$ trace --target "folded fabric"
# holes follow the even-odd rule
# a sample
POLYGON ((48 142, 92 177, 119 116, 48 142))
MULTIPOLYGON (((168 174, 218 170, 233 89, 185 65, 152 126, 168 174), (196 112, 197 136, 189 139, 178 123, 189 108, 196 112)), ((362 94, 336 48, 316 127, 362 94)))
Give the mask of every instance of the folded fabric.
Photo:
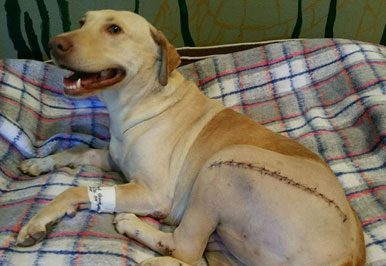
MULTIPOLYGON (((181 67, 180 71, 199 86, 205 94, 242 113, 273 130, 300 142, 323 157, 334 171, 354 209, 358 214, 365 232, 368 265, 386 265, 386 259, 386 85, 386 47, 346 40, 319 39, 315 40, 299 40, 273 44, 231 54, 221 55, 181 67)), ((82 206, 75 218, 66 217, 52 229, 44 241, 29 248, 15 247, 14 241, 20 228, 40 209, 66 188, 77 186, 100 185, 106 186, 125 182, 120 173, 106 173, 94 167, 84 166, 73 169, 65 167, 36 178, 28 177, 19 171, 18 166, 25 158, 42 157, 78 145, 89 146, 95 148, 107 148, 109 140, 109 116, 103 104, 95 97, 84 99, 69 99, 64 96, 62 90, 62 78, 66 71, 41 62, 26 60, 3 60, 0 67, 0 264, 13 265, 111 265, 120 264, 131 265, 157 254, 140 244, 116 232, 112 224, 113 215, 93 212, 82 206)), ((149 218, 143 219, 164 230, 174 230, 149 218)))

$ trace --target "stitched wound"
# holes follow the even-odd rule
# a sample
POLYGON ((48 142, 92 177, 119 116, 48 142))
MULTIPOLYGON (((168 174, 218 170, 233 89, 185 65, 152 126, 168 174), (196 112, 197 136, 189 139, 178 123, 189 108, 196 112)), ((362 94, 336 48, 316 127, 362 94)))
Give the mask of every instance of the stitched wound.
POLYGON ((250 163, 242 162, 237 162, 233 160, 228 161, 219 161, 215 162, 208 167, 213 168, 217 167, 226 166, 247 169, 258 172, 263 175, 267 175, 272 177, 284 183, 292 186, 302 190, 311 194, 323 200, 330 206, 332 205, 339 213, 342 217, 343 223, 347 220, 347 216, 341 209, 334 201, 335 200, 330 199, 323 194, 317 191, 317 187, 309 187, 290 178, 281 174, 280 171, 273 171, 269 170, 264 167, 257 166, 250 163))

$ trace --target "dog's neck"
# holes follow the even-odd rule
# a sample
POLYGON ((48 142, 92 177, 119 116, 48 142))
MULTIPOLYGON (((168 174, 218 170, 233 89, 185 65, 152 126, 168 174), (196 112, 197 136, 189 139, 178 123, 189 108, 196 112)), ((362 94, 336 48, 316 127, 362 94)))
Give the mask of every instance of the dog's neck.
POLYGON ((184 77, 177 71, 173 71, 171 74, 168 85, 163 87, 158 82, 156 78, 147 81, 143 80, 138 80, 134 77, 126 86, 120 88, 110 89, 104 91, 98 94, 98 96, 105 104, 108 110, 109 114, 115 114, 110 116, 110 132, 116 137, 120 137, 132 128, 141 123, 159 115, 172 106, 182 98, 188 90, 179 85, 185 81, 184 77))

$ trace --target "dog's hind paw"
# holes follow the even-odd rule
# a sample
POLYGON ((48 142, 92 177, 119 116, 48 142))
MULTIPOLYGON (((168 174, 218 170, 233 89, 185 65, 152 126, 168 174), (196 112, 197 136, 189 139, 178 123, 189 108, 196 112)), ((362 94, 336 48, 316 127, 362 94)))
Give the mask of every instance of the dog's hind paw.
POLYGON ((136 237, 137 235, 136 231, 140 232, 139 231, 135 229, 139 227, 144 223, 134 214, 130 213, 120 213, 115 216, 115 217, 113 222, 118 233, 126 235, 130 237, 136 237))
POLYGON ((44 157, 46 158, 34 158, 26 160, 21 163, 19 167, 21 171, 25 174, 27 174, 33 176, 37 176, 41 174, 46 173, 54 169, 55 164, 54 160, 49 157, 44 157))

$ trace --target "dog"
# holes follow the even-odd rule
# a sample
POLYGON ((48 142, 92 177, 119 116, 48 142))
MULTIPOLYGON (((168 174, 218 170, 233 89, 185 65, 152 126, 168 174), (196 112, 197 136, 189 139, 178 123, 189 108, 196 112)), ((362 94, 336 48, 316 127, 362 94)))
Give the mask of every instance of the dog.
POLYGON ((96 94, 105 104, 110 115, 111 142, 108 150, 74 148, 43 158, 35 158, 24 161, 20 166, 23 172, 35 176, 66 165, 93 165, 107 171, 120 170, 131 182, 113 187, 92 188, 82 187, 70 188, 60 194, 30 220, 19 232, 16 243, 20 246, 31 246, 42 240, 46 234, 46 227, 66 215, 74 215, 79 204, 90 203, 92 209, 118 213, 114 220, 117 231, 134 239, 165 256, 144 261, 150 265, 196 264, 203 254, 211 234, 216 233, 222 245, 240 264, 253 265, 365 265, 365 249, 362 229, 338 181, 328 166, 315 154, 300 144, 273 132, 252 120, 204 96, 194 84, 183 77, 176 69, 180 63, 179 55, 163 34, 142 17, 128 11, 101 10, 87 12, 81 20, 79 29, 51 38, 50 45, 53 61, 59 66, 72 71, 71 75, 64 78, 64 93, 71 97, 84 97, 96 94), (161 232, 139 219, 137 216, 150 216, 177 227, 173 233, 161 232))

